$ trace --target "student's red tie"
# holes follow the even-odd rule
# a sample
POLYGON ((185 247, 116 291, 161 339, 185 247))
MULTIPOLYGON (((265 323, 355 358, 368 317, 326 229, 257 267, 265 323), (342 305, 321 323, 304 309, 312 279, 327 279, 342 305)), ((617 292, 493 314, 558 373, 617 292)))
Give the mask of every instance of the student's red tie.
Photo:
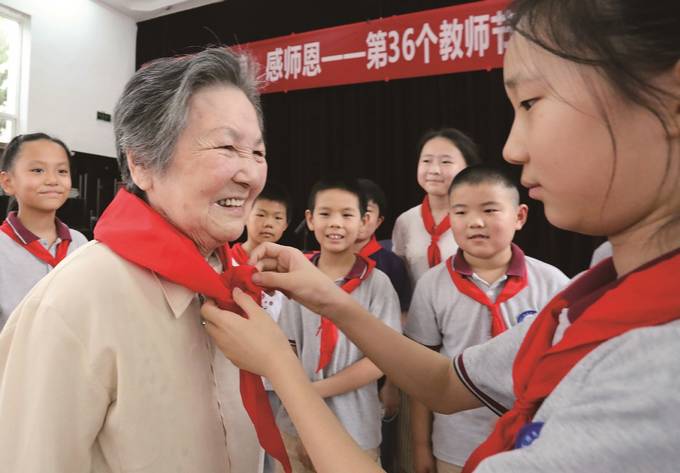
POLYGON ((441 253, 438 244, 438 242, 442 234, 446 232, 451 227, 448 213, 443 220, 439 224, 435 224, 430 205, 428 196, 426 195, 421 206, 421 214, 423 223, 426 230, 431 237, 431 241, 427 251, 429 268, 435 266, 441 262, 441 253))
MULTIPOLYGON (((338 338, 338 327, 331 321, 322 315, 317 335, 320 335, 320 354, 316 372, 320 371, 326 367, 332 358, 338 338)), ((353 292, 370 274, 376 263, 372 259, 360 255, 356 255, 365 262, 366 268, 360 276, 350 278, 343 283, 341 287, 348 294, 353 292)))
POLYGON ((1 230, 27 251, 37 258, 55 268, 57 264, 64 259, 68 252, 68 250, 71 240, 62 240, 57 246, 55 257, 46 249, 42 245, 39 240, 35 240, 27 244, 23 242, 15 232, 6 220, 0 227, 1 230))
POLYGON ((379 251, 382 247, 378 242, 374 234, 370 239, 359 252, 359 255, 364 256, 362 257, 368 258, 372 255, 379 251))
MULTIPOLYGON (((194 243, 143 201, 125 190, 120 190, 99 220, 94 231, 95 239, 105 244, 121 257, 150 270, 168 280, 215 300, 219 307, 246 316, 234 302, 231 295, 233 287, 239 287, 260 303, 261 289, 252 283, 251 277, 256 268, 245 265, 230 268, 221 274, 216 273, 199 251, 194 243)), ((240 369, 240 391, 244 406, 250 417, 262 447, 282 464, 287 473, 292 471, 279 431, 276 425, 260 376, 240 369)), ((222 254, 223 261, 230 264, 229 257, 222 254)))
POLYGON ((487 457, 512 449, 520 429, 531 420, 542 403, 559 383, 579 361, 602 343, 634 329, 665 324, 680 318, 680 248, 618 279, 611 258, 603 261, 576 280, 556 297, 541 311, 525 336, 515 359, 513 367, 513 387, 516 399, 514 406, 497 421, 495 428, 489 438, 472 453, 465 465, 462 473, 470 473, 487 457), (567 329, 558 344, 552 345, 552 341, 559 322, 559 315, 565 309, 587 305, 567 329))
POLYGON ((526 269, 520 276, 508 275, 503 288, 493 303, 484 292, 473 282, 455 270, 453 263, 455 255, 447 260, 446 265, 452 280, 457 289, 462 293, 488 308, 490 312, 491 320, 491 334, 494 338, 508 328, 504 320, 501 312, 500 305, 513 297, 527 286, 526 269))

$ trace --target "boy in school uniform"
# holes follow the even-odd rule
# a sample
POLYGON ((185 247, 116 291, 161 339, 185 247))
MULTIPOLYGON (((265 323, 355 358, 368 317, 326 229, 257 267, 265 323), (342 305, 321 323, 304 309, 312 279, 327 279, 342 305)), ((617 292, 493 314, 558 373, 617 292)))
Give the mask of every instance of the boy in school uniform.
MULTIPOLYGON (((449 190, 451 227, 459 249, 457 253, 429 271, 418 281, 405 327, 406 335, 418 342, 432 348, 449 357, 453 357, 468 347, 482 343, 537 313, 558 292, 568 284, 568 278, 555 267, 527 256, 512 242, 515 232, 525 224, 528 210, 526 205, 520 203, 517 187, 503 172, 491 166, 479 165, 466 168, 455 177, 449 190)), ((423 404, 411 400, 415 473, 440 473, 459 472, 470 454, 491 432, 497 416, 485 407, 450 415, 432 414, 423 404)))
POLYGON ((247 238, 244 243, 236 243, 231 246, 232 257, 240 264, 247 264, 248 256, 256 247, 265 242, 276 242, 280 240, 288 226, 292 217, 290 197, 284 188, 269 181, 256 199, 246 222, 247 238))
MULTIPOLYGON (((327 319, 313 313, 296 301, 286 300, 282 309, 279 324, 295 349, 307 374, 318 392, 358 445, 377 461, 381 435, 381 411, 376 382, 382 375, 381 371, 327 319)), ((373 260, 355 253, 354 245, 361 227, 365 225, 366 200, 355 180, 334 179, 317 182, 312 189, 309 200, 309 207, 305 214, 308 226, 320 243, 320 252, 310 255, 311 260, 327 276, 332 279, 373 314, 394 330, 401 331, 399 300, 389 278, 375 267, 373 260)), ((282 410, 277 418, 294 472, 314 472, 288 415, 282 410)))

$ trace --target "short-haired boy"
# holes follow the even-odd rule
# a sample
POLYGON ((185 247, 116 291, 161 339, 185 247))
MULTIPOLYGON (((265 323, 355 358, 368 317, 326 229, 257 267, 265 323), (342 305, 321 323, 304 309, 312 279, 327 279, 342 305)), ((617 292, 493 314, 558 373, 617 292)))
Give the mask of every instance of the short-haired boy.
MULTIPOLYGON (((307 374, 317 390, 357 444, 376 460, 381 439, 381 408, 375 381, 382 376, 381 371, 328 320, 312 312, 297 302, 285 300, 279 323, 294 347, 307 374)), ((401 331, 399 300, 389 278, 375 267, 374 261, 354 253, 354 245, 361 227, 365 224, 366 200, 355 180, 333 179, 318 182, 312 189, 306 214, 308 228, 313 232, 320 245, 320 251, 310 258, 325 275, 332 279, 374 315, 395 330, 401 331)), ((294 472, 313 472, 292 424, 285 412, 280 411, 278 421, 294 472)))
POLYGON ((246 264, 249 255, 256 247, 265 242, 276 242, 280 240, 288 226, 291 218, 291 200, 289 194, 281 187, 274 183, 268 182, 255 201, 246 223, 247 239, 243 244, 239 243, 232 245, 231 250, 233 258, 240 264, 246 264))
MULTIPOLYGON (((493 166, 479 165, 466 168, 455 177, 449 190, 451 228, 459 248, 457 253, 427 272, 417 283, 404 331, 409 337, 452 358, 467 347, 482 343, 535 314, 560 290, 568 283, 568 278, 557 268, 527 256, 512 242, 515 232, 525 224, 528 210, 526 205, 520 203, 517 187, 503 172, 493 166)), ((497 418, 488 408, 481 408, 450 415, 431 414, 421 403, 411 400, 415 473, 433 472, 444 473, 460 471, 470 453, 488 436, 497 418)))

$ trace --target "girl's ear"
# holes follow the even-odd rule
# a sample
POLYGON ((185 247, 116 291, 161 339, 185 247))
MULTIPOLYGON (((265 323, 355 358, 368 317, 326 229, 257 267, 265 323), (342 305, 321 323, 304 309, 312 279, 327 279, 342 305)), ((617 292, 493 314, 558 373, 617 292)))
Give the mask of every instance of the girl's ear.
POLYGON ((0 186, 5 194, 10 196, 14 194, 13 184, 11 176, 8 171, 0 171, 0 186))

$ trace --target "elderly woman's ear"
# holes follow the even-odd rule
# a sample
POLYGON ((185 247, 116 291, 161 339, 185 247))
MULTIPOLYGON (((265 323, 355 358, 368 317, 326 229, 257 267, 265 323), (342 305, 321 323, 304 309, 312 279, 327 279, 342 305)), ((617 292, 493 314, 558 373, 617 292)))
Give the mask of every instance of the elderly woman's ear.
POLYGON ((138 159, 136 159, 136 154, 132 151, 126 151, 126 157, 127 163, 131 178, 137 187, 143 191, 147 191, 151 188, 153 171, 143 165, 138 163, 138 159))

